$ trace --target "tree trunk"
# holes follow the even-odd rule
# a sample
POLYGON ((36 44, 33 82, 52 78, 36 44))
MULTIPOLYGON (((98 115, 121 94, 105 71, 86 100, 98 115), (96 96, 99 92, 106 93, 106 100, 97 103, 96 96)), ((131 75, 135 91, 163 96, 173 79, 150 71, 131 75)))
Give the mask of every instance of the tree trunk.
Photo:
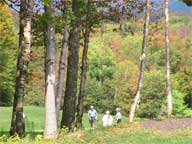
POLYGON ((169 20, 168 5, 168 0, 164 0, 164 5, 165 21, 165 40, 166 56, 166 90, 167 98, 168 110, 167 115, 168 113, 168 118, 170 118, 172 114, 172 99, 171 84, 170 69, 170 50, 169 35, 169 20))
POLYGON ((89 41, 90 30, 89 21, 89 12, 90 0, 88 0, 87 6, 86 19, 86 23, 84 37, 84 44, 82 60, 81 78, 80 83, 80 90, 78 99, 77 110, 76 126, 78 129, 82 129, 83 125, 82 124, 82 120, 84 109, 83 103, 84 99, 85 89, 86 80, 87 64, 87 56, 89 41))
POLYGON ((59 127, 59 113, 61 106, 62 97, 63 93, 64 83, 65 79, 66 65, 67 62, 66 61, 67 54, 68 42, 68 31, 67 26, 65 26, 63 36, 63 45, 60 53, 60 57, 59 72, 59 76, 57 89, 56 100, 56 108, 57 124, 58 129, 59 127))
POLYGON ((72 3, 72 10, 74 13, 76 17, 72 25, 72 29, 70 31, 69 43, 68 56, 68 64, 67 73, 66 88, 64 100, 63 112, 61 124, 61 128, 65 127, 69 128, 70 131, 73 130, 73 124, 75 119, 76 105, 77 84, 78 72, 78 62, 79 56, 80 38, 80 20, 78 8, 79 7, 78 5, 80 1, 81 0, 73 0, 72 3))
POLYGON ((48 21, 46 34, 45 39, 46 52, 45 67, 45 81, 46 85, 45 90, 45 120, 44 137, 48 139, 51 138, 55 137, 57 133, 56 111, 55 104, 55 75, 56 71, 55 60, 55 26, 54 19, 53 8, 47 7, 46 5, 45 9, 45 13, 49 16, 47 17, 53 18, 48 21))
POLYGON ((17 69, 15 86, 15 90, 13 106, 12 118, 11 122, 10 133, 12 135, 17 134, 21 137, 23 137, 25 133, 25 121, 23 111, 24 93, 24 89, 25 81, 27 76, 27 72, 28 64, 30 60, 31 44, 32 36, 31 31, 31 27, 32 23, 31 20, 32 14, 33 2, 31 1, 29 2, 25 0, 21 0, 19 17, 20 19, 19 23, 20 27, 19 32, 19 45, 17 63, 17 69))
POLYGON ((149 32, 148 28, 149 22, 150 6, 150 0, 146 0, 146 5, 145 16, 144 33, 142 47, 141 57, 140 60, 141 60, 140 67, 140 73, 139 80, 137 88, 136 95, 132 104, 131 107, 129 115, 129 122, 132 122, 134 118, 136 108, 139 102, 140 98, 140 94, 141 90, 144 77, 145 60, 146 59, 145 55, 147 47, 148 35, 148 30, 149 32))

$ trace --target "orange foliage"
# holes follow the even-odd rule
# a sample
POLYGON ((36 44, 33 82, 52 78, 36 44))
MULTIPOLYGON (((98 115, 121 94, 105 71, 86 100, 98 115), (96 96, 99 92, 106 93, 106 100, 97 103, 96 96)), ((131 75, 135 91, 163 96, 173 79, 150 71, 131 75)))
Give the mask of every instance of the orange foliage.
POLYGON ((30 73, 30 75, 34 78, 38 78, 39 76, 39 74, 37 73, 30 73))
POLYGON ((121 41, 120 41, 113 37, 109 43, 110 46, 113 52, 115 52, 119 49, 121 48, 121 41))
POLYGON ((151 65, 149 68, 150 73, 151 72, 154 72, 156 70, 154 65, 151 65))
POLYGON ((178 33, 174 32, 172 32, 169 34, 170 42, 173 41, 173 42, 178 40, 179 37, 177 36, 179 36, 178 33))
MULTIPOLYGON (((178 42, 178 39, 181 43, 179 44, 184 45, 185 43, 185 39, 184 39, 179 36, 181 35, 176 32, 170 32, 169 35, 170 43, 173 44, 177 42, 178 42)), ((164 47, 165 43, 165 34, 160 32, 155 32, 153 35, 153 36, 155 39, 158 45, 161 45, 159 46, 164 47)))
POLYGON ((179 67, 179 71, 183 71, 182 72, 186 70, 186 65, 184 64, 180 64, 179 67))
POLYGON ((35 52, 33 51, 31 51, 30 56, 30 60, 33 61, 37 59, 37 56, 35 52))
POLYGON ((153 35, 153 36, 155 39, 158 45, 160 45, 162 48, 164 46, 165 40, 164 41, 165 37, 164 34, 160 32, 155 32, 153 35))
POLYGON ((139 80, 137 79, 135 79, 134 82, 135 85, 138 85, 139 80))

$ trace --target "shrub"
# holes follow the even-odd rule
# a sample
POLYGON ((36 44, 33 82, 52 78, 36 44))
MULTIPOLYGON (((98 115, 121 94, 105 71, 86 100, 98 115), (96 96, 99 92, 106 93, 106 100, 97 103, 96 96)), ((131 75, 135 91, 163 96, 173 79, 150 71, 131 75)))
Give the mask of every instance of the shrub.
POLYGON ((173 115, 177 117, 185 117, 192 116, 192 110, 188 108, 187 107, 184 103, 184 99, 185 95, 177 90, 173 90, 172 94, 173 96, 173 115))
POLYGON ((139 107, 138 112, 138 116, 148 118, 159 118, 165 115, 166 113, 166 104, 165 83, 165 79, 164 72, 162 71, 154 71, 156 72, 147 73, 146 71, 144 81, 141 94, 141 98, 139 107))

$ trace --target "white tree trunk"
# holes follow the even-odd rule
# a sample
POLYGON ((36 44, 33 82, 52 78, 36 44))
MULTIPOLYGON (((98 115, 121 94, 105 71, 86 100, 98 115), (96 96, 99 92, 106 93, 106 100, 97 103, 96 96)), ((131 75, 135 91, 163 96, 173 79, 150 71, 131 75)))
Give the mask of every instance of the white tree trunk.
POLYGON ((45 106, 45 124, 44 137, 49 139, 50 138, 51 138, 55 137, 57 133, 56 134, 57 130, 56 116, 55 103, 55 98, 54 100, 55 94, 55 75, 53 74, 48 74, 47 79, 46 88, 46 92, 45 97, 46 95, 45 106))
POLYGON ((167 105, 168 111, 167 113, 168 117, 169 118, 170 118, 172 114, 172 99, 171 84, 170 69, 170 49, 169 34, 169 19, 168 4, 168 0, 164 0, 164 5, 165 21, 165 40, 166 56, 166 82, 167 80, 166 85, 167 101, 168 107, 167 105))
POLYGON ((146 0, 145 18, 144 31, 143 41, 142 46, 141 59, 140 57, 141 62, 140 67, 140 72, 139 81, 138 83, 136 95, 132 104, 131 107, 129 115, 129 122, 132 122, 134 118, 137 105, 138 105, 140 98, 140 94, 142 86, 142 84, 144 77, 145 60, 145 54, 147 46, 148 34, 149 17, 150 9, 150 0, 146 0))
MULTIPOLYGON (((57 125, 56 116, 55 97, 55 76, 56 72, 55 63, 55 26, 54 21, 49 21, 47 25, 46 39, 45 40, 46 50, 45 69, 46 69, 45 78, 46 82, 45 95, 45 122, 44 137, 48 139, 51 138, 56 137, 57 133, 57 125)), ((46 13, 49 17, 54 18, 54 14, 51 13, 52 10, 48 7, 45 7, 46 13)))

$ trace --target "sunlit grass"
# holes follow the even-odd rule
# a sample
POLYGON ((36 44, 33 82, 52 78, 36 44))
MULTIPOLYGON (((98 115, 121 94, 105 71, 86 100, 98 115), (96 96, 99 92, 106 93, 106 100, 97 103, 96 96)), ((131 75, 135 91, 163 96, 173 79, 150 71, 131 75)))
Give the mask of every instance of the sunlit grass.
MULTIPOLYGON (((26 116, 26 132, 42 131, 44 126, 43 127, 44 119, 44 108, 40 107, 32 106, 27 106, 24 108, 24 112, 26 116)), ((10 127, 11 118, 12 112, 12 107, 0 107, 0 130, 4 132, 8 132, 10 127)))
MULTIPOLYGON (((24 112, 26 116, 26 132, 43 132, 44 126, 44 109, 43 107, 31 106, 25 106, 24 108, 24 112)), ((11 116, 12 112, 12 107, 0 107, 0 131, 3 132, 8 132, 10 127, 11 116)), ((83 119, 83 126, 85 130, 89 130, 90 129, 88 117, 87 113, 85 113, 83 119)), ((97 127, 97 128, 101 128, 102 126, 102 114, 98 114, 97 127)), ((123 122, 127 121, 127 119, 128 118, 124 117, 123 122)), ((60 113, 60 117, 62 114, 63 113, 60 113)), ((115 119, 114 122, 115 124, 115 119)))
POLYGON ((191 144, 192 140, 192 129, 183 129, 175 131, 166 132, 158 131, 153 131, 147 130, 142 128, 139 121, 135 122, 137 123, 129 124, 127 122, 127 118, 123 119, 123 123, 119 125, 114 124, 114 126, 106 128, 102 128, 102 114, 99 114, 97 124, 97 129, 91 130, 89 124, 87 114, 84 114, 83 121, 84 126, 84 130, 73 132, 75 133, 66 134, 66 132, 62 131, 57 139, 48 140, 44 140, 42 135, 44 124, 43 126, 44 120, 44 108, 40 107, 32 106, 26 106, 25 109, 25 113, 27 117, 26 120, 26 129, 27 133, 25 138, 21 140, 17 137, 11 138, 6 132, 8 132, 10 124, 12 107, 0 107, 0 128, 1 132, 0 139, 0 144, 8 143, 21 144, 26 144, 33 143, 42 144, 46 143, 54 144, 52 143, 65 144, 191 144))
POLYGON ((141 127, 140 128, 140 124, 132 124, 134 125, 127 124, 123 124, 119 126, 115 126, 108 128, 100 128, 95 130, 91 130, 83 132, 76 132, 76 134, 70 135, 66 137, 66 141, 68 140, 73 144, 77 144, 75 143, 82 144, 191 144, 192 138, 192 129, 186 129, 175 131, 166 132, 160 131, 154 131, 146 130, 141 127))

